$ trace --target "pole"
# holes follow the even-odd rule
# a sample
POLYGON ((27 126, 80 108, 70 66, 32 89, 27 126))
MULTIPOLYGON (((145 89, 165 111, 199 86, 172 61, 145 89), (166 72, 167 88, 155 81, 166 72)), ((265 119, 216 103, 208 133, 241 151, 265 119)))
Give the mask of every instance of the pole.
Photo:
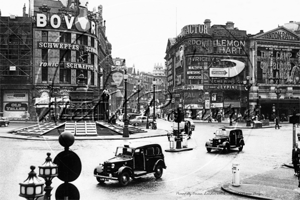
POLYGON ((139 92, 140 88, 138 83, 138 96, 137 109, 137 113, 140 113, 140 109, 139 100, 139 94, 140 90, 139 92))
POLYGON ((292 139, 293 139, 292 143, 292 147, 293 149, 296 143, 296 125, 297 124, 293 123, 293 135, 292 139))
POLYGON ((54 106, 55 112, 54 111, 55 118, 54 116, 55 121, 55 125, 57 125, 57 118, 58 120, 57 115, 57 98, 55 95, 55 108, 54 106))
POLYGON ((124 97, 124 122, 123 133, 123 137, 129 137, 128 125, 127 112, 127 77, 128 79, 127 75, 127 71, 125 68, 124 73, 125 71, 124 76, 124 85, 125 83, 124 91, 125 89, 124 94, 125 92, 124 97))
MULTIPOLYGON (((153 122, 155 122, 156 115, 155 112, 155 100, 156 102, 155 97, 155 84, 153 84, 153 101, 154 99, 153 104, 153 122)), ((155 82, 155 79, 154 80, 155 82)))
POLYGON ((250 121, 250 110, 249 97, 250 93, 249 80, 247 80, 247 106, 248 114, 246 115, 248 115, 247 119, 246 126, 251 126, 250 121))

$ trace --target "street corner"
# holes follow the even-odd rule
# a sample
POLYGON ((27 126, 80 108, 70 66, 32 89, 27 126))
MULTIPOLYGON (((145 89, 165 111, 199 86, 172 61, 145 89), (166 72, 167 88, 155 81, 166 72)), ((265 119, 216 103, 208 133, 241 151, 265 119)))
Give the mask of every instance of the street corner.
POLYGON ((221 187, 222 190, 231 194, 258 199, 287 199, 285 200, 294 199, 298 199, 300 194, 298 189, 293 190, 270 186, 268 186, 257 184, 241 184, 238 186, 234 186, 231 184, 226 184, 222 186, 221 187))
POLYGON ((221 189, 226 192, 237 195, 247 197, 259 199, 272 199, 265 195, 265 192, 261 192, 259 189, 260 186, 256 185, 248 184, 242 184, 238 186, 234 186, 231 184, 226 184, 222 186, 221 185, 221 189))

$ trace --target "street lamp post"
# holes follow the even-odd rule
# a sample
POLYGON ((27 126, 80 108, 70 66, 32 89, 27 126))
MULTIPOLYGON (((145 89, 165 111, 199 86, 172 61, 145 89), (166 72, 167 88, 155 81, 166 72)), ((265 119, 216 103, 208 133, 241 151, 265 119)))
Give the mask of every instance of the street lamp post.
POLYGON ((279 88, 278 85, 275 89, 275 91, 277 98, 277 107, 276 105, 277 109, 277 113, 278 121, 278 127, 279 125, 280 120, 279 111, 279 100, 281 92, 280 86, 279 88))
POLYGON ((44 200, 50 200, 51 198, 51 192, 53 188, 51 187, 52 181, 53 178, 58 176, 58 166, 52 162, 52 158, 50 157, 51 153, 47 153, 47 157, 45 161, 46 162, 41 165, 43 166, 39 166, 39 176, 43 178, 45 181, 46 186, 44 189, 45 193, 44 200))
POLYGON ((129 137, 128 123, 127 114, 127 82, 128 76, 126 68, 124 71, 124 86, 125 84, 124 88, 125 92, 124 90, 124 102, 125 100, 124 105, 124 122, 123 133, 123 137, 129 137))
POLYGON ((28 177, 23 183, 19 183, 20 185, 20 192, 19 196, 26 198, 28 200, 35 200, 39 197, 43 196, 44 184, 45 183, 44 180, 40 179, 37 177, 35 171, 34 173, 35 166, 31 166, 30 168, 31 170, 28 175, 28 177))
POLYGON ((245 84, 245 88, 247 91, 247 108, 248 112, 247 115, 246 126, 251 126, 250 113, 250 103, 249 101, 250 89, 252 85, 251 81, 250 80, 250 76, 248 76, 247 75, 246 80, 243 81, 244 86, 245 84))
MULTIPOLYGON (((139 91, 138 93, 137 106, 137 113, 140 113, 140 109, 139 96, 139 91)), ((140 80, 138 80, 138 92, 140 89, 140 80)))
POLYGON ((154 104, 156 104, 155 95, 155 89, 156 81, 154 77, 153 82, 153 124, 152 122, 153 126, 152 129, 156 129, 157 128, 156 125, 156 118, 155 109, 156 105, 154 104))

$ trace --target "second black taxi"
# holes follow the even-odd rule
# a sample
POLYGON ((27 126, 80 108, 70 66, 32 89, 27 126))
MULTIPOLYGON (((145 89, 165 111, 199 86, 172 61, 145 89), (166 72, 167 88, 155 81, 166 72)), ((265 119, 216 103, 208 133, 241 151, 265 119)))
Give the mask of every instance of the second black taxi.
POLYGON ((215 131, 215 137, 206 142, 205 147, 206 145, 207 152, 211 152, 211 150, 217 150, 227 152, 234 148, 238 148, 239 151, 242 151, 245 144, 242 130, 240 129, 231 129, 227 130, 223 128, 221 128, 215 131))

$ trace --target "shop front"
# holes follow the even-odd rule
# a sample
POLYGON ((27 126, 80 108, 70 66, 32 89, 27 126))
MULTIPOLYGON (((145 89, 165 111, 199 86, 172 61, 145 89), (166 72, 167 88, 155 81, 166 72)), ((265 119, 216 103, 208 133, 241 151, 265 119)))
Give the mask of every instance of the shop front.
POLYGON ((24 120, 24 121, 29 118, 29 91, 27 90, 4 90, 3 93, 3 117, 7 117, 11 120, 24 120))

